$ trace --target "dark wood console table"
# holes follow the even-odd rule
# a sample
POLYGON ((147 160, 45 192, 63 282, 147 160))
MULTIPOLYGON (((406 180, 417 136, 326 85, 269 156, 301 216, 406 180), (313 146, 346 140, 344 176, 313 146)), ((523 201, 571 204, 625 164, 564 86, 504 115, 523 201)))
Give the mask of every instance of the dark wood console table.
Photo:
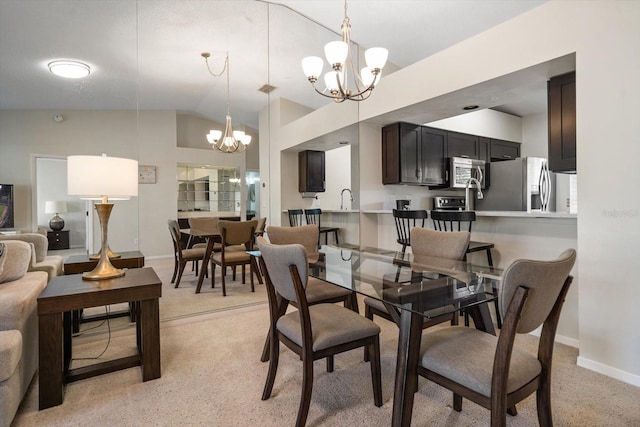
POLYGON ((38 298, 39 344, 39 408, 43 409, 61 404, 64 398, 64 387, 67 383, 136 366, 141 366, 143 382, 161 377, 159 318, 159 299, 162 293, 162 283, 153 269, 148 267, 128 270, 123 277, 98 281, 83 281, 81 274, 54 277, 38 298), (132 301, 136 315, 136 328, 137 354, 80 368, 70 369, 72 354, 71 311, 92 307, 120 303, 132 301))

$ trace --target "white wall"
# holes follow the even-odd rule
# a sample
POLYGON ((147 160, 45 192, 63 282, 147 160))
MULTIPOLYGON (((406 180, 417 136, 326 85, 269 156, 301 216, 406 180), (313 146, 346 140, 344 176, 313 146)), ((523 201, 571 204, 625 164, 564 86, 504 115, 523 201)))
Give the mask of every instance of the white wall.
POLYGON ((435 128, 492 138, 516 142, 523 142, 522 121, 520 117, 485 108, 484 110, 475 111, 444 119, 428 123, 426 125, 435 128))

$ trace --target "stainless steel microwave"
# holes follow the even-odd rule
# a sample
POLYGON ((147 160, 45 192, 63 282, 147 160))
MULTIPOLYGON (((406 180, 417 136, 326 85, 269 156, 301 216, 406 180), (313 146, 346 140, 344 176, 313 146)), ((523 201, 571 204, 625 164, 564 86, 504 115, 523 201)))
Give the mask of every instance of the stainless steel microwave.
POLYGON ((448 188, 464 189, 471 178, 474 178, 480 182, 482 190, 486 188, 487 180, 485 161, 461 157, 452 157, 449 159, 448 182, 448 188))

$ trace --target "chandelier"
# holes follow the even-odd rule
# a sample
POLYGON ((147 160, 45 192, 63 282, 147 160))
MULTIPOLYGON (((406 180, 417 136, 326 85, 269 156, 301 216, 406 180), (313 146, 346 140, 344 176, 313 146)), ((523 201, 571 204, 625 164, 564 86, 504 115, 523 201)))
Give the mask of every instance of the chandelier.
POLYGON ((335 41, 327 43, 324 48, 326 58, 333 70, 326 73, 324 79, 326 87, 322 92, 315 86, 323 67, 323 59, 316 56, 307 57, 302 60, 302 65, 304 73, 316 92, 323 96, 331 98, 336 102, 340 103, 346 100, 357 101, 362 101, 368 98, 381 76, 381 71, 387 60, 388 53, 387 49, 379 47, 372 48, 365 50, 365 59, 367 66, 362 68, 360 74, 357 73, 351 50, 350 32, 351 28, 350 20, 347 14, 347 0, 345 0, 344 8, 345 16, 341 27, 342 41, 335 41), (354 89, 349 89, 349 70, 353 76, 354 89))
POLYGON ((230 114, 230 92, 229 87, 230 75, 229 56, 228 51, 226 54, 224 66, 220 73, 216 73, 212 72, 207 59, 211 56, 209 52, 204 52, 200 54, 205 60, 208 72, 215 77, 220 77, 226 70, 227 82, 227 94, 226 103, 227 107, 226 124, 224 132, 217 130, 211 130, 206 136, 209 143, 218 150, 225 153, 232 153, 245 151, 251 141, 251 136, 242 131, 238 130, 234 131, 232 125, 232 120, 230 114))

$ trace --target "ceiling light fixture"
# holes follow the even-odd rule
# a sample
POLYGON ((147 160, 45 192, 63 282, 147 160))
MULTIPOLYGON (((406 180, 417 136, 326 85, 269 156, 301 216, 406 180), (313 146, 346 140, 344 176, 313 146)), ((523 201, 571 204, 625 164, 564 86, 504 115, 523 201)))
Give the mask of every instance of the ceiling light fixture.
POLYGON ((91 70, 89 65, 78 61, 66 60, 56 60, 58 61, 53 61, 48 64, 49 70, 54 74, 61 77, 68 78, 81 78, 85 77, 89 75, 91 70))
POLYGON ((234 131, 232 125, 232 120, 230 114, 230 98, 229 55, 227 51, 224 66, 220 73, 213 73, 210 68, 207 60, 211 56, 209 52, 204 52, 200 54, 205 60, 208 72, 215 77, 220 77, 226 70, 227 78, 227 105, 226 126, 224 132, 217 130, 212 130, 206 135, 208 142, 221 152, 228 153, 240 152, 245 151, 251 141, 251 136, 242 131, 234 131))
POLYGON ((350 20, 347 14, 347 0, 345 0, 344 8, 345 16, 341 27, 342 41, 335 41, 327 43, 324 48, 326 57, 333 70, 326 73, 324 77, 326 88, 322 91, 318 90, 316 83, 323 67, 323 62, 322 58, 314 56, 303 58, 302 63, 303 71, 316 92, 339 103, 346 100, 357 101, 362 101, 368 98, 381 77, 381 71, 387 61, 388 53, 387 49, 379 47, 372 48, 365 50, 365 58, 367 66, 362 68, 359 75, 352 56, 350 34, 351 29, 350 20), (349 68, 353 77, 355 90, 349 89, 349 68))

